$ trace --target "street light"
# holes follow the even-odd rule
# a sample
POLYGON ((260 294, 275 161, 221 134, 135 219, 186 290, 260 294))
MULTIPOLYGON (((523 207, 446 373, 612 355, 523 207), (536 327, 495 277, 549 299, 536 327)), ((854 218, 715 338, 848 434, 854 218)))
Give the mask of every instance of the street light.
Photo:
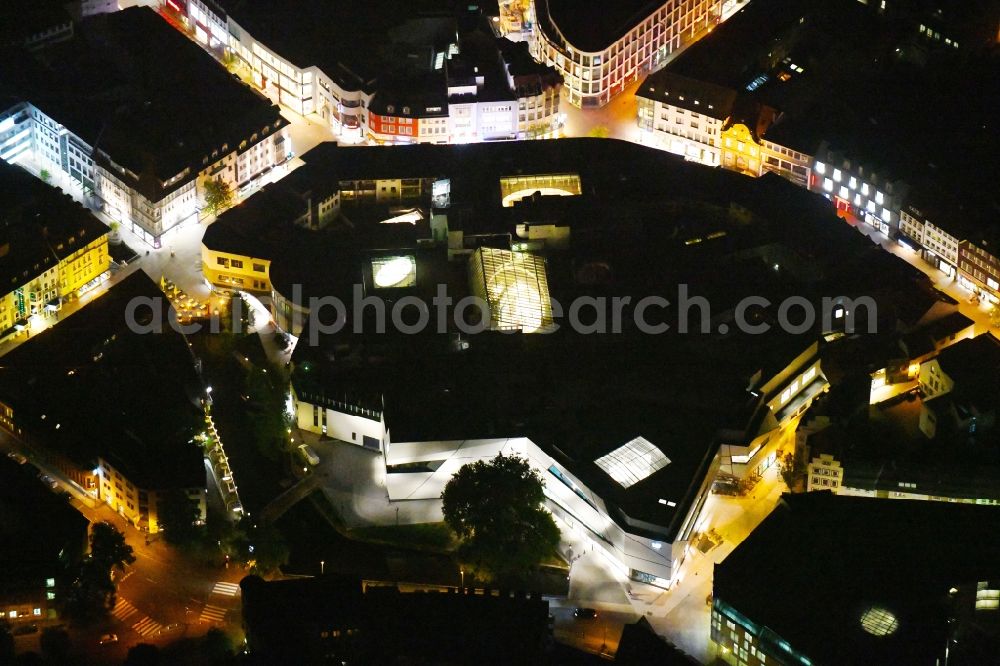
POLYGON ((320 560, 321 570, 321 575, 323 575, 325 571, 325 561, 320 560))
POLYGON ((464 569, 460 568, 461 582, 461 586, 464 590, 464 569))

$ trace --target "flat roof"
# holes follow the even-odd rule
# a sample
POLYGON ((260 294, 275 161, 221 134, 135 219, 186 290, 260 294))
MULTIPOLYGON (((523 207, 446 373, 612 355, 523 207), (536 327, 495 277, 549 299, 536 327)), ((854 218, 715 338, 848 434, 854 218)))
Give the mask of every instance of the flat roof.
POLYGON ((535 4, 536 19, 540 28, 547 31, 552 39, 558 43, 557 33, 553 32, 551 22, 576 50, 588 52, 600 52, 626 34, 663 4, 662 0, 616 0, 610 3, 597 0, 538 0, 535 4))
POLYGON ((783 496, 775 510, 721 563, 715 565, 713 587, 715 609, 725 614, 731 608, 757 626, 774 651, 781 651, 780 640, 788 641, 792 650, 816 663, 860 664, 879 663, 931 664, 944 649, 951 613, 947 604, 949 588, 998 578, 995 553, 1000 552, 1000 507, 925 501, 905 501, 837 496, 825 491, 783 496), (871 627, 881 609, 895 618, 895 629, 886 635, 873 635, 862 623, 871 627))
POLYGON ((88 17, 78 24, 74 38, 28 55, 23 54, 0 63, 0 73, 8 93, 31 103, 85 141, 100 154, 104 152, 114 164, 130 170, 135 178, 106 164, 116 175, 154 202, 194 179, 204 167, 218 159, 210 156, 225 144, 234 152, 241 141, 268 127, 271 132, 287 123, 274 104, 239 80, 199 46, 146 7, 134 7, 116 12, 88 17), (163 183, 190 167, 191 173, 168 186, 163 183), (218 113, 204 113, 210 107, 218 113))
POLYGON ((40 587, 44 578, 54 577, 64 570, 66 559, 81 555, 86 543, 89 520, 79 512, 63 497, 54 492, 38 478, 38 468, 29 464, 21 465, 3 456, 0 460, 0 566, 0 593, 7 602, 17 590, 29 587, 40 587))
POLYGON ((19 167, 0 161, 0 274, 0 294, 6 294, 56 266, 60 261, 95 240, 109 233, 109 229, 81 205, 55 187, 46 183, 19 167))
POLYGON ((157 285, 141 270, 137 270, 78 311, 4 355, 0 377, 0 400, 13 407, 19 427, 42 445, 67 457, 83 469, 91 469, 100 455, 141 488, 205 487, 205 474, 202 450, 191 439, 204 424, 198 400, 203 394, 192 356, 184 338, 167 323, 168 301, 157 285), (163 333, 145 333, 130 331, 125 310, 138 299, 134 317, 141 323, 152 323, 154 315, 162 317, 163 333))

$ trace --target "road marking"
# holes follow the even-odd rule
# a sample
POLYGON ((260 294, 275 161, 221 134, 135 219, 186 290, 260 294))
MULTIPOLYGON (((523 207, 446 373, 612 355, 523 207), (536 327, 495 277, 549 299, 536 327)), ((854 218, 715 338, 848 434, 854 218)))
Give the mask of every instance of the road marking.
POLYGON ((140 636, 145 637, 158 632, 162 629, 163 626, 148 617, 145 617, 132 627, 140 636))
POLYGON ((126 600, 123 598, 118 598, 118 599, 112 613, 114 617, 123 622, 128 618, 138 612, 136 608, 126 600))
POLYGON ((199 619, 200 622, 222 622, 227 614, 228 609, 212 605, 206 605, 203 610, 199 619))
POLYGON ((231 597, 237 595, 240 591, 239 585, 234 583, 218 582, 213 588, 211 593, 231 597))

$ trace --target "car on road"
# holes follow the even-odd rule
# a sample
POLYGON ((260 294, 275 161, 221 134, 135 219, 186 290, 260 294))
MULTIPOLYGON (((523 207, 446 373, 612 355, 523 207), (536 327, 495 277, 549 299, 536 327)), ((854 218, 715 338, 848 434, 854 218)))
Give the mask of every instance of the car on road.
POLYGON ((181 623, 172 623, 165 626, 159 630, 158 635, 165 635, 173 633, 179 631, 182 627, 181 623))
POLYGON ((38 626, 35 624, 31 624, 27 625, 22 625, 15 628, 12 632, 13 635, 17 636, 33 634, 38 632, 38 626))
POLYGON ((101 636, 99 643, 102 646, 118 643, 119 640, 116 634, 110 633, 112 634, 105 634, 101 636))
POLYGON ((310 465, 315 466, 320 463, 320 459, 314 450, 308 444, 301 444, 298 448, 302 456, 310 465))
POLYGON ((52 489, 57 489, 60 485, 53 478, 45 474, 39 475, 39 479, 47 485, 52 489))
POLYGON ((21 466, 27 462, 27 458, 23 455, 19 453, 15 452, 8 452, 7 457, 18 462, 21 466))
POLYGON ((578 607, 574 609, 573 614, 575 618, 584 619, 594 619, 598 617, 598 612, 593 608, 588 608, 578 607))

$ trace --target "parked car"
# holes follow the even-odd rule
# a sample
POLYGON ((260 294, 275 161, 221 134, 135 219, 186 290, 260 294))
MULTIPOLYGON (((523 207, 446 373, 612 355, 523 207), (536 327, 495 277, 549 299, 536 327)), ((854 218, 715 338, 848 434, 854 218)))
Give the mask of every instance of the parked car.
POLYGON ((303 457, 310 465, 314 466, 319 465, 320 459, 314 450, 308 444, 301 444, 298 448, 303 457))
POLYGON ((573 614, 575 618, 586 619, 595 619, 598 615, 597 609, 589 608, 585 608, 579 607, 575 609, 573 614))
POLYGON ((27 458, 23 455, 16 452, 8 452, 7 457, 18 462, 21 466, 27 462, 27 458))
POLYGON ((38 626, 35 624, 29 624, 16 627, 11 633, 16 636, 33 634, 38 632, 38 626))
POLYGON ((116 634, 110 633, 112 634, 105 634, 101 636, 99 643, 102 646, 118 643, 119 640, 116 634))
POLYGON ((58 488, 59 484, 53 478, 46 474, 42 474, 39 478, 40 480, 54 490, 58 488))

